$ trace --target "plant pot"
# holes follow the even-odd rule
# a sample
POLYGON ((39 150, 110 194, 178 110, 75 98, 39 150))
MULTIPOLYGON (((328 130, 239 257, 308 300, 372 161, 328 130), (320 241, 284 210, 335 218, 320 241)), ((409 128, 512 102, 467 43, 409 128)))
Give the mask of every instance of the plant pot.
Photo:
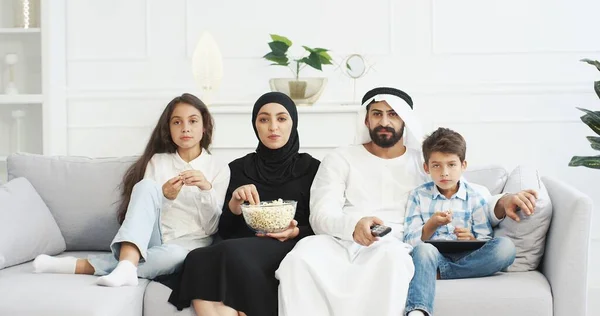
POLYGON ((304 99, 306 94, 307 82, 305 81, 290 81, 288 82, 289 90, 289 94, 290 98, 295 99, 304 99))
POLYGON ((327 78, 300 78, 298 81, 293 78, 274 78, 269 81, 271 90, 281 92, 289 96, 295 102, 297 106, 311 105, 315 103, 323 92, 327 82, 327 78))

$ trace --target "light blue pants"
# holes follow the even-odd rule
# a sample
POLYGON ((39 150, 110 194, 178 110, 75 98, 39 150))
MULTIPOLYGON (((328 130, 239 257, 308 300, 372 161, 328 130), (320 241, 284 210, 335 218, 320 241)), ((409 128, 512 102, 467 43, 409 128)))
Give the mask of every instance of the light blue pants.
POLYGON ((512 241, 505 237, 498 237, 486 242, 484 246, 474 251, 452 254, 441 254, 433 245, 426 243, 419 243, 413 250, 412 255, 415 268, 415 273, 410 283, 407 299, 405 313, 418 309, 422 310, 428 315, 433 315, 433 308, 436 286, 436 278, 438 270, 442 279, 454 279, 484 277, 492 275, 510 266, 515 261, 516 249, 512 241))
POLYGON ((134 244, 139 249, 141 256, 137 271, 140 278, 153 279, 158 276, 173 273, 180 269, 189 250, 175 244, 163 244, 160 226, 160 216, 162 204, 164 198, 161 186, 151 180, 144 179, 134 186, 125 219, 110 246, 112 253, 90 256, 88 260, 95 270, 95 275, 100 276, 108 274, 115 269, 119 261, 120 250, 122 241, 134 244))

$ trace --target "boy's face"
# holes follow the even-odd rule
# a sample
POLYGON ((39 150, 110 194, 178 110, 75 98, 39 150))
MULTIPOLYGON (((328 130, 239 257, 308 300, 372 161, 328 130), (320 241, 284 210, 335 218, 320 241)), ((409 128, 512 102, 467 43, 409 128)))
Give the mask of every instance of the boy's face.
POLYGON ((430 174, 433 180, 440 190, 452 190, 457 189, 457 184, 466 168, 467 164, 466 160, 461 163, 460 159, 458 155, 439 152, 433 152, 430 157, 428 162, 424 163, 424 168, 427 173, 430 174))

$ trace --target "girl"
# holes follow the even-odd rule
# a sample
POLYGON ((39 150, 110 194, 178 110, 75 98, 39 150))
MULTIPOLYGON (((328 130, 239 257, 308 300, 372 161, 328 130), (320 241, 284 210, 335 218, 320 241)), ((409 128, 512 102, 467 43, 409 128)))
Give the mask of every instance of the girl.
POLYGON ((34 270, 39 273, 69 273, 98 275, 97 284, 107 286, 136 286, 139 278, 153 279, 158 276, 172 273, 179 269, 188 252, 193 249, 210 245, 212 241, 211 234, 216 232, 223 204, 223 199, 229 178, 229 168, 218 168, 217 163, 208 151, 213 131, 213 120, 205 104, 192 94, 184 94, 173 99, 164 110, 141 157, 126 172, 122 185, 122 200, 118 210, 118 218, 121 226, 110 246, 111 254, 91 256, 87 259, 64 257, 58 258, 40 254, 34 261, 34 270))

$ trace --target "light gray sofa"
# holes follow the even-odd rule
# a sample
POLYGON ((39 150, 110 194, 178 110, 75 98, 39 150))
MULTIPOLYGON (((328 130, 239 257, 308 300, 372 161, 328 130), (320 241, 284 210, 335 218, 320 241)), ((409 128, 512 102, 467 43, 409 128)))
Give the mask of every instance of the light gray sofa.
MULTIPOLYGON (((490 315, 554 315, 558 316, 585 315, 587 298, 586 291, 589 236, 592 207, 590 198, 562 182, 549 178, 542 178, 553 205, 552 221, 546 242, 546 251, 541 267, 536 271, 503 273, 487 278, 438 281, 435 303, 436 315, 447 316, 490 315)), ((118 229, 115 213, 119 196, 117 187, 125 170, 134 161, 134 157, 95 159, 72 157, 48 157, 16 153, 8 158, 9 180, 24 177, 31 183, 50 211, 64 239, 65 255, 83 257, 101 251, 108 251, 108 245, 118 229)), ((189 307, 180 313, 167 302, 170 289, 156 282, 141 279, 137 287, 109 288, 96 286, 94 276, 48 274, 34 274, 31 261, 0 270, 0 315, 194 315, 189 307)), ((508 176, 507 171, 496 165, 471 170, 465 176, 469 181, 484 185, 493 193, 501 193, 508 176)), ((0 213, 9 212, 0 205, 0 213)))

